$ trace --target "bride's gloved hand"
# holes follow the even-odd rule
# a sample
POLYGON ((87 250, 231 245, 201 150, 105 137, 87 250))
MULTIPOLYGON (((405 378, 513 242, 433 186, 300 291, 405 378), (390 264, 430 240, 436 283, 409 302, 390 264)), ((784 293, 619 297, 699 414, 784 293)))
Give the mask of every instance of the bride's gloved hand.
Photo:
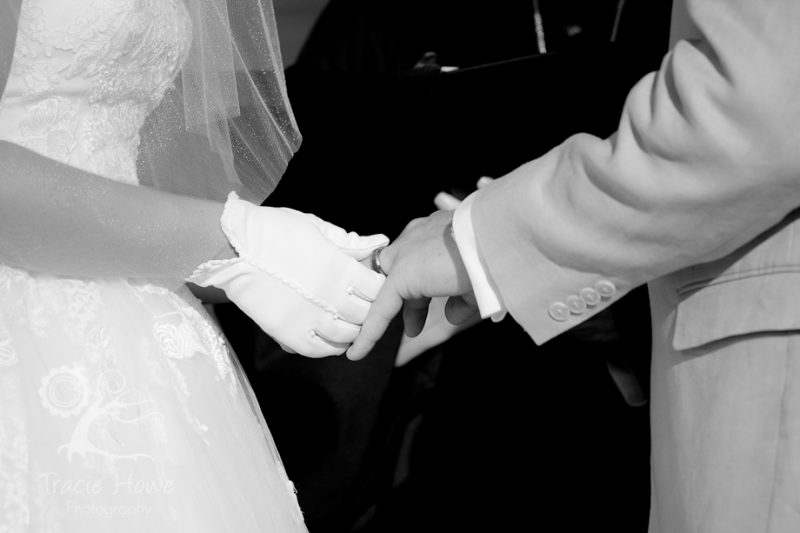
POLYGON ((209 261, 201 265, 187 280, 203 287, 214 286, 224 290, 229 299, 286 349, 312 358, 342 354, 356 337, 371 305, 386 278, 359 263, 370 255, 374 249, 388 245, 388 239, 382 235, 362 237, 354 233, 349 233, 312 215, 285 208, 260 207, 240 199, 232 192, 227 199, 221 220, 222 229, 239 257, 231 259, 209 261))

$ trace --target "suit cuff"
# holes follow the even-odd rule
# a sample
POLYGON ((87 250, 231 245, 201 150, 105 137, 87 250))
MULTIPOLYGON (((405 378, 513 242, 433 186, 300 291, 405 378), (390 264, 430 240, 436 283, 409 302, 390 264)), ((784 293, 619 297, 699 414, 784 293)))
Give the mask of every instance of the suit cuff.
POLYGON ((471 207, 475 192, 464 200, 455 211, 453 217, 453 230, 454 238, 471 283, 482 318, 490 318, 497 323, 506 316, 506 309, 495 286, 490 277, 481 259, 476 240, 472 222, 471 207))
POLYGON ((538 192, 532 177, 536 172, 547 172, 553 156, 558 154, 554 152, 522 167, 484 187, 476 196, 471 206, 474 235, 480 251, 483 265, 508 312, 525 330, 539 346, 607 308, 626 293, 634 286, 630 281, 607 272, 594 272, 574 269, 563 265, 537 247, 537 242, 543 242, 536 233, 547 232, 547 228, 536 226, 539 222, 534 215, 538 192))

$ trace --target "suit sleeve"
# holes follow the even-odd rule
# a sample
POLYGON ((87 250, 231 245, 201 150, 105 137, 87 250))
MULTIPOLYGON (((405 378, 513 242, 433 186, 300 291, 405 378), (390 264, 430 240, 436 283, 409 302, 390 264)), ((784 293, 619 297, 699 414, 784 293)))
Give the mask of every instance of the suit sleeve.
POLYGON ((677 40, 658 71, 643 78, 629 93, 616 133, 606 140, 579 133, 542 157, 523 166, 477 193, 472 206, 472 221, 481 258, 507 309, 537 343, 542 343, 601 311, 634 287, 684 267, 724 257, 780 221, 800 203, 800 31, 800 3, 793 0, 691 0, 677 3, 672 28, 694 37, 677 40))

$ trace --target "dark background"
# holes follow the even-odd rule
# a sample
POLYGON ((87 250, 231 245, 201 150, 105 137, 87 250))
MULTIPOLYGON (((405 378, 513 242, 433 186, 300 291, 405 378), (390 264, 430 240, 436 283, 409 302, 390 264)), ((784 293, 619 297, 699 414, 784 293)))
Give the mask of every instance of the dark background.
MULTIPOLYGON (((356 364, 341 358, 314 360, 284 353, 233 307, 221 306, 217 313, 253 384, 299 496, 310 531, 444 531, 465 529, 551 531, 613 530, 646 532, 649 500, 649 441, 647 407, 629 408, 608 376, 607 361, 632 368, 642 377, 646 389, 649 358, 649 316, 645 290, 639 289, 590 322, 538 348, 510 317, 500 324, 483 323, 401 368, 392 368, 401 330, 397 323, 368 358, 356 364)), ((283 205, 314 213, 349 230, 396 236, 410 219, 431 213, 433 196, 442 189, 463 197, 481 176, 500 176, 582 130, 605 137, 614 131, 627 90, 645 73, 657 68, 667 44, 669 1, 625 1, 615 42, 610 42, 618 1, 539 0, 548 54, 538 52, 531 1, 415 0, 398 1, 334 0, 326 6, 299 55, 287 72, 288 91, 305 141, 268 205, 283 205), (459 66, 458 72, 443 74, 434 68, 414 69, 426 52, 435 52, 438 65, 459 66)))

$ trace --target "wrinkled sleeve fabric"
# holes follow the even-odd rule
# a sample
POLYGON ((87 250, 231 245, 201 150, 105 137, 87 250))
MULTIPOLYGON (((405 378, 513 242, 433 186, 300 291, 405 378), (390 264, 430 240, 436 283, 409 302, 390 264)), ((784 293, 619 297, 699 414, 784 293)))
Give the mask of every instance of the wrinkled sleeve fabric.
POLYGON ((800 204, 800 47, 800 4, 794 0, 677 0, 673 16, 673 43, 659 70, 641 79, 629 94, 616 132, 606 140, 580 133, 477 193, 470 209, 479 255, 506 309, 540 345, 599 312, 637 286, 684 267, 724 257, 778 222, 800 204))

